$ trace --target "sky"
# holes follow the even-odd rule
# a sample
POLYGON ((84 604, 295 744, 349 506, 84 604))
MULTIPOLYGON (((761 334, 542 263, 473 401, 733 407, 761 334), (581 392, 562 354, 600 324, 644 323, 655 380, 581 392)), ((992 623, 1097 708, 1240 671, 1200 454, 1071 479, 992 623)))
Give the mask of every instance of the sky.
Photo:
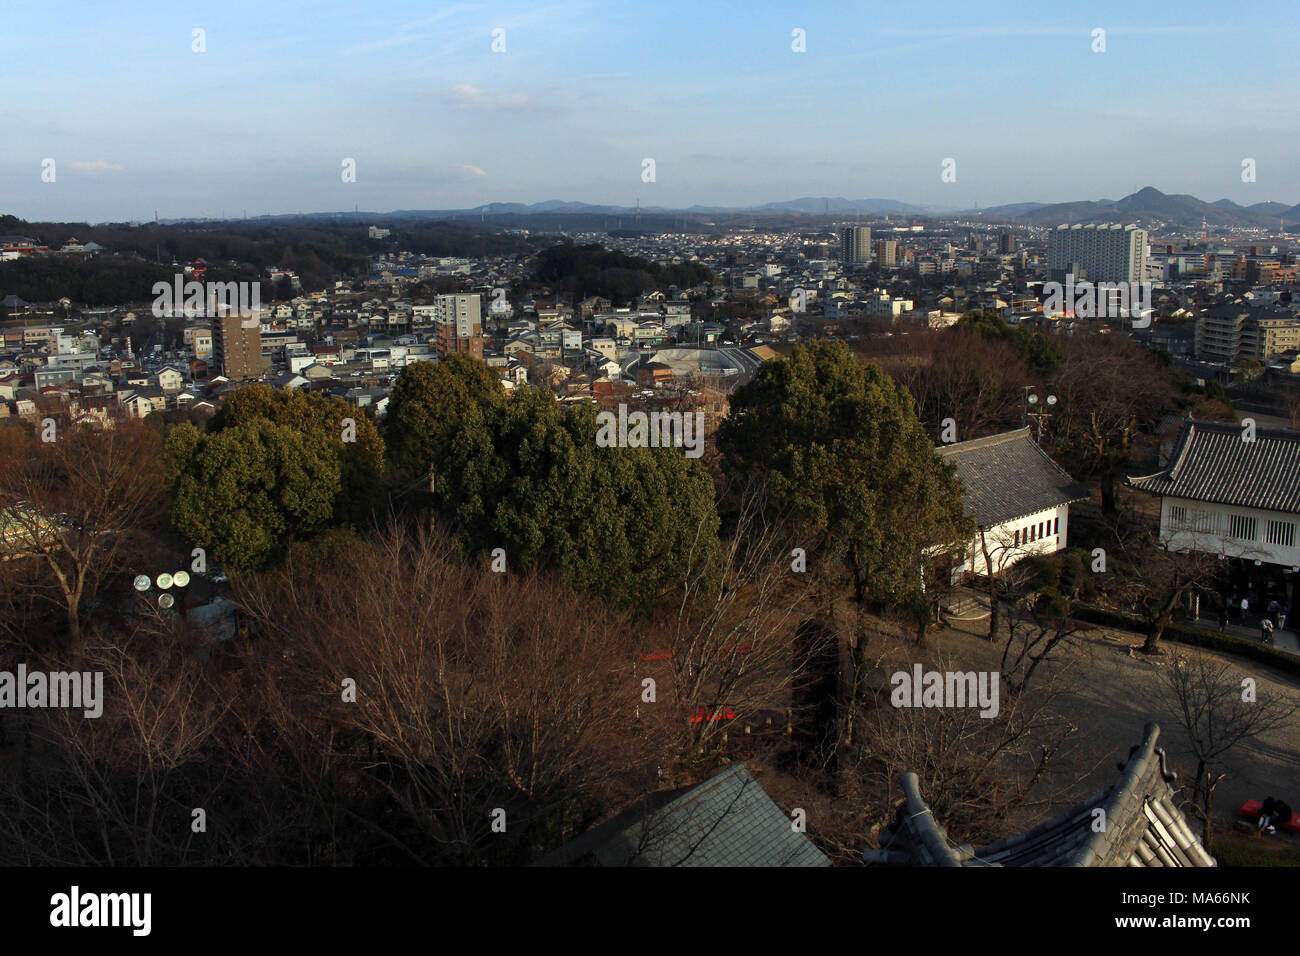
POLYGON ((334 211, 468 208, 487 202, 563 200, 646 207, 743 206, 814 196, 887 198, 947 208, 1121 197, 1146 185, 1207 200, 1300 202, 1295 10, 1291 3, 1047 4, 996 2, 803 3, 564 0, 527 3, 333 2, 225 0, 221 3, 4 0, 0 4, 0 211, 29 219, 91 222, 334 211), (1255 160, 1255 182, 1242 182, 1242 161, 1255 160), (355 162, 355 181, 344 182, 344 161, 355 162))

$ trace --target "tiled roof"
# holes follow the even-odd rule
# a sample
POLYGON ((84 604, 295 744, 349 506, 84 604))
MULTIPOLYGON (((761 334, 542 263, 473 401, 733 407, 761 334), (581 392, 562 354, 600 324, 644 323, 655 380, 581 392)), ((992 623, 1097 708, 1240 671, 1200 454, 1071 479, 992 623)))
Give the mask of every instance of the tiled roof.
POLYGON ((1158 495, 1271 511, 1300 513, 1300 432, 1257 428, 1253 441, 1243 440, 1246 433, 1241 424, 1190 420, 1185 423, 1173 447, 1168 468, 1154 475, 1128 478, 1132 487, 1158 495))
POLYGON ((937 453, 947 462, 954 465, 964 486, 963 497, 965 508, 979 526, 985 528, 1089 497, 1088 489, 1077 482, 1046 455, 1030 436, 1029 427, 960 443, 938 446, 937 453))
POLYGON ((1155 746, 1160 730, 1155 723, 1145 726, 1143 742, 1132 749, 1118 781, 1088 800, 1026 832, 978 849, 952 843, 921 797, 916 773, 903 774, 904 801, 894 825, 882 834, 883 849, 864 851, 864 860, 870 864, 954 867, 1004 866, 1025 867, 1212 867, 1217 865, 1197 839, 1176 805, 1172 784, 1177 778, 1167 770, 1164 751, 1155 746))
POLYGON ((795 831, 791 819, 768 796, 742 763, 737 762, 698 785, 655 795, 538 861, 541 866, 568 865, 686 867, 751 866, 829 867, 830 862, 802 832, 795 831))

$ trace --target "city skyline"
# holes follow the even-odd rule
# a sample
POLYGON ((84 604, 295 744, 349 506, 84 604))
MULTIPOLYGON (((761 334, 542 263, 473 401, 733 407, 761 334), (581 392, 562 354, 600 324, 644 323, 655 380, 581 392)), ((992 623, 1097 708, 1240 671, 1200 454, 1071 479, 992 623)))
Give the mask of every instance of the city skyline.
POLYGON ((1300 201, 1296 138, 1280 124, 1272 100, 1288 92, 1286 7, 1269 3, 1225 16, 1205 2, 1180 5, 1180 24, 1112 2, 1079 14, 1026 14, 1003 2, 970 9, 939 3, 899 10, 835 3, 807 7, 662 4, 652 8, 577 0, 547 5, 453 3, 431 11, 411 2, 361 14, 338 3, 229 4, 221 9, 145 3, 110 12, 91 4, 21 2, 5 11, 0 51, 9 90, 0 155, 0 211, 36 220, 113 221, 299 213, 345 210, 458 209, 494 202, 572 201, 619 206, 740 208, 810 196, 883 197, 948 211, 1021 202, 1047 203, 1118 198, 1152 182, 1168 193, 1241 203, 1300 201), (344 182, 339 169, 347 158, 356 161, 356 182, 344 182), (1251 63, 1250 87, 1243 87, 1232 64, 1251 63), (46 158, 56 162, 55 182, 41 180, 46 158), (1255 160, 1255 182, 1243 181, 1242 162, 1255 160), (654 159, 654 181, 645 180, 645 159, 654 159))

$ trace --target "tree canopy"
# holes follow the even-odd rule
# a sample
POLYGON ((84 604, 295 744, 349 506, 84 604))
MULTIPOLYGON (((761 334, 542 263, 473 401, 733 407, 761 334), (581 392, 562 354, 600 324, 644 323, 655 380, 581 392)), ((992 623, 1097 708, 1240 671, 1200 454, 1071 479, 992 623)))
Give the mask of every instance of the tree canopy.
POLYGON ((563 408, 548 391, 527 389, 507 400, 491 370, 466 356, 450 356, 446 362, 408 366, 398 381, 390 406, 386 434, 393 471, 412 489, 414 499, 438 513, 461 546, 470 553, 505 549, 508 566, 554 568, 575 587, 591 590, 631 607, 648 608, 686 573, 711 574, 718 564, 718 521, 711 478, 700 464, 672 448, 601 448, 596 443, 597 421, 590 407, 563 408))
POLYGON ((933 545, 953 545, 965 539, 967 529, 958 477, 938 456, 916 413, 909 393, 873 364, 859 364, 844 344, 819 341, 795 348, 788 359, 764 363, 753 380, 737 389, 718 437, 726 471, 736 479, 766 478, 775 503, 793 508, 809 533, 808 555, 816 548, 824 560, 847 569, 857 600, 897 606, 914 602, 923 587, 922 554, 933 545))
POLYGON ((217 561, 236 567, 261 567, 281 556, 291 540, 336 525, 367 521, 382 496, 383 445, 372 422, 342 402, 291 391, 274 391, 264 386, 248 386, 232 396, 205 432, 186 422, 173 428, 167 436, 166 457, 172 492, 172 522, 178 530, 217 561), (344 441, 344 418, 352 418, 356 441, 344 441))

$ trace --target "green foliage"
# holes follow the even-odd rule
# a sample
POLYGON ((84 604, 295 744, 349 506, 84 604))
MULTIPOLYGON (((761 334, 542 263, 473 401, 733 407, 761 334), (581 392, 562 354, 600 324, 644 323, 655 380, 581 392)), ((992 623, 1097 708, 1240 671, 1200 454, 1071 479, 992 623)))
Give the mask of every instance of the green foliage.
MULTIPOLYGON (((1166 640, 1249 658, 1289 674, 1300 676, 1300 658, 1287 652, 1253 641, 1186 624, 1169 623, 1164 628, 1162 637, 1166 640)), ((1074 616, 1079 620, 1110 628, 1141 634, 1149 633, 1151 625, 1140 617, 1106 608, 1091 606, 1075 606, 1074 616)))
POLYGON ((331 517, 341 486, 339 456, 330 437, 320 430, 304 434, 262 418, 258 418, 209 434, 200 433, 192 424, 181 424, 172 430, 166 442, 167 464, 173 490, 172 519, 178 530, 220 564, 241 568, 261 568, 281 553, 289 539, 321 529, 331 517))
POLYGON ((910 394, 873 364, 861 366, 844 344, 819 341, 795 348, 788 359, 765 362, 752 381, 734 392, 730 415, 717 432, 726 470, 734 479, 765 478, 776 507, 791 507, 818 543, 823 556, 848 568, 857 599, 908 607, 921 589, 922 552, 933 544, 955 546, 974 532, 963 512, 959 478, 939 457, 915 412, 910 394))
POLYGON ((341 400, 299 390, 276 390, 264 385, 250 385, 242 388, 228 398, 211 423, 209 431, 218 431, 261 418, 303 434, 319 433, 330 439, 339 464, 341 483, 340 492, 334 508, 334 520, 339 523, 363 524, 369 521, 384 502, 383 484, 384 446, 374 423, 357 409, 341 400), (343 442, 343 419, 351 419, 355 427, 355 442, 343 442))
POLYGON ((404 481, 421 488, 415 500, 425 502, 443 519, 462 548, 469 554, 505 548, 509 568, 553 568, 572 584, 633 608, 648 608, 685 574, 713 574, 719 559, 718 526, 712 483, 704 467, 673 449, 598 448, 596 418, 590 407, 562 408, 547 390, 526 389, 506 400, 494 372, 467 356, 450 356, 443 363, 413 365, 404 370, 393 393, 385 436, 393 469, 404 481))
POLYGON ((372 422, 340 401, 294 391, 275 391, 257 384, 236 391, 204 432, 187 423, 173 428, 167 437, 166 458, 172 490, 172 522, 194 545, 205 548, 215 561, 235 567, 260 568, 281 558, 290 541, 333 525, 368 522, 382 501, 383 445, 372 422), (342 442, 344 417, 354 419, 356 442, 342 442))

